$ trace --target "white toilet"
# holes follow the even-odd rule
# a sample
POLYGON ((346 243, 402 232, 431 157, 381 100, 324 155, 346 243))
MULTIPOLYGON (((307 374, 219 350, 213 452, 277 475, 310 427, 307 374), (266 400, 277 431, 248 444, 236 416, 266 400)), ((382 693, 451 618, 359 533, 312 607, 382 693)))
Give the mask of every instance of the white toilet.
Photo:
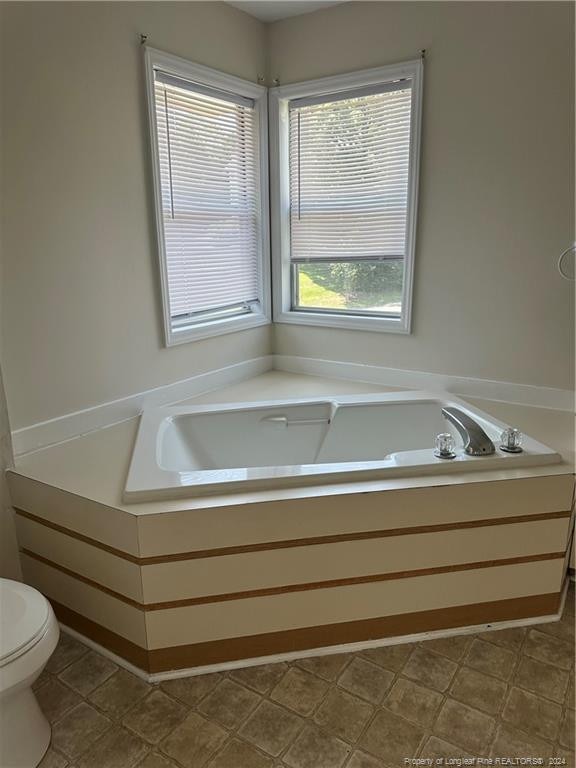
POLYGON ((29 586, 18 582, 0 578, 0 768, 34 768, 41 760, 49 745, 51 733, 50 725, 40 709, 31 687, 40 674, 56 647, 59 636, 59 627, 49 602, 41 593, 29 586))

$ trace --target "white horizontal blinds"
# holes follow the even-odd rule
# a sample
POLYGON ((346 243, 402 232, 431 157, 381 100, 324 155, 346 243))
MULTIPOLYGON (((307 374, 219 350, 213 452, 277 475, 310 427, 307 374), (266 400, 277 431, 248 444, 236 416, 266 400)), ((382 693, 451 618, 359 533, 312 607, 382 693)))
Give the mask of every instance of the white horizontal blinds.
POLYGON ((157 71, 155 75, 155 98, 163 219, 170 311, 173 322, 187 318, 205 320, 208 313, 225 308, 247 310, 259 297, 259 278, 258 269, 260 241, 257 120, 252 100, 210 89, 157 71))
POLYGON ((405 256, 409 173, 411 106, 412 88, 409 80, 327 97, 316 97, 291 101, 289 131, 291 261, 392 258, 405 256))

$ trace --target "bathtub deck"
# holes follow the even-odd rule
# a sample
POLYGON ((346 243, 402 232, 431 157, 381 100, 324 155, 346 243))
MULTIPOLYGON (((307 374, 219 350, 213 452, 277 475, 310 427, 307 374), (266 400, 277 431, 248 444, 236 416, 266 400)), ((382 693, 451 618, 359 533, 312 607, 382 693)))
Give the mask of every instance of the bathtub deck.
MULTIPOLYGON (((136 418, 52 447, 22 456, 17 461, 17 474, 137 516, 169 511, 206 508, 237 503, 245 503, 251 499, 260 500, 298 498, 299 490, 292 489, 246 494, 228 494, 215 497, 123 504, 122 495, 138 424, 136 418)), ((297 397, 401 391, 396 388, 280 372, 268 372, 248 381, 205 394, 181 403, 206 404, 297 397)), ((574 473, 574 416, 567 412, 468 398, 469 402, 501 420, 519 427, 522 431, 558 451, 565 460, 565 465, 519 470, 517 477, 574 473)), ((510 478, 510 473, 491 472, 475 473, 455 477, 448 474, 434 478, 410 478, 408 487, 510 478)), ((407 487, 405 478, 382 482, 361 484, 367 490, 407 487)), ((359 484, 340 484, 320 486, 316 492, 329 494, 339 490, 348 492, 359 484)), ((305 495, 314 491, 308 488, 305 495)))
MULTIPOLYGON (((23 457, 9 477, 26 580, 40 588, 54 603, 62 621, 150 673, 264 655, 477 624, 548 615, 558 611, 572 523, 573 471, 573 434, 570 414, 529 407, 469 400, 560 452, 566 463, 542 468, 406 478, 123 505, 122 494, 137 424, 135 419, 23 457)), ((387 391, 384 387, 275 372, 194 399, 194 404, 387 391)))

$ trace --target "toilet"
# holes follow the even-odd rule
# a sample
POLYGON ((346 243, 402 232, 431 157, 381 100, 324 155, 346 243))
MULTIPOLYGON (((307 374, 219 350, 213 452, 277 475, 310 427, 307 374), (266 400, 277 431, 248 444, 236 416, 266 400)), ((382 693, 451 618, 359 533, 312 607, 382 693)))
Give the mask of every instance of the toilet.
POLYGON ((0 578, 0 768, 33 768, 39 764, 49 745, 51 733, 50 725, 41 711, 31 687, 42 671, 56 647, 59 636, 59 627, 49 602, 41 593, 29 586, 16 581, 0 578))

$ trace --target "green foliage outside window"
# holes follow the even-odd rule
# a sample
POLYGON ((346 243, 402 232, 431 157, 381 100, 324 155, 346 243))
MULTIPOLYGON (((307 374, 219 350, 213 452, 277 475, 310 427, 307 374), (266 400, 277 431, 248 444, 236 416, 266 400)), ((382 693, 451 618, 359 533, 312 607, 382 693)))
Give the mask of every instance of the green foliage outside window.
POLYGON ((304 307, 320 306, 354 308, 386 308, 393 312, 399 311, 402 294, 403 270, 403 260, 392 260, 355 262, 309 263, 299 265, 299 304, 304 307), (326 291, 325 300, 322 300, 319 289, 326 291))

